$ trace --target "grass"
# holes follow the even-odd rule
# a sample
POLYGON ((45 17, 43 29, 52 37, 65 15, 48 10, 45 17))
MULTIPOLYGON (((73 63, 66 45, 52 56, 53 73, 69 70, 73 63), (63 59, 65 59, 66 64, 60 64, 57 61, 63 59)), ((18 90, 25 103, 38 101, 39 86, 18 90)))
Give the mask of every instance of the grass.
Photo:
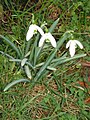
MULTIPOLYGON (((14 80, 26 77, 22 71, 22 70, 18 69, 15 63, 10 62, 9 60, 0 54, 0 119, 3 120, 60 120, 89 120, 90 114, 90 91, 89 76, 90 68, 85 67, 80 64, 84 61, 90 61, 90 21, 89 23, 90 18, 89 13, 90 13, 89 0, 84 1, 84 0, 79 1, 79 0, 74 1, 66 0, 64 2, 59 0, 55 1, 51 0, 47 2, 46 0, 39 0, 39 2, 24 0, 22 3, 21 0, 15 1, 9 1, 5 0, 5 1, 1 0, 1 4, 3 7, 3 12, 1 11, 0 23, 1 23, 0 30, 1 28, 0 34, 5 36, 11 40, 18 45, 22 45, 23 51, 25 45, 24 41, 27 31, 29 24, 31 24, 32 14, 33 12, 36 25, 37 24, 40 24, 45 21, 47 22, 49 27, 59 16, 60 21, 53 34, 57 41, 65 31, 70 30, 75 30, 75 38, 80 40, 84 46, 84 50, 82 51, 78 49, 77 51, 86 53, 87 55, 86 57, 63 64, 57 67, 57 70, 54 72, 49 72, 48 75, 38 82, 32 89, 30 88, 31 84, 29 83, 21 83, 14 86, 5 92, 3 90, 8 83, 14 80), (85 82, 89 86, 84 85, 85 82), (57 11, 57 14, 54 12, 57 11)), ((15 54, 7 44, 3 43, 2 39, 0 39, 0 50, 2 50, 13 55, 15 54)), ((65 44, 58 52, 58 56, 61 56, 63 49, 65 53, 65 44)))

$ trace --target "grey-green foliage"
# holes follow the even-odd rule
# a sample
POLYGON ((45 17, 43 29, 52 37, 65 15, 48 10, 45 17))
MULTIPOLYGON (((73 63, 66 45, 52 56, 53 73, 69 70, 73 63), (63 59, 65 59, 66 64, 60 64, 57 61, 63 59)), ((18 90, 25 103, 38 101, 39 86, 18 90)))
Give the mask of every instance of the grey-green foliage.
MULTIPOLYGON (((72 34, 72 31, 67 31, 69 32, 65 32, 58 41, 57 43, 57 47, 56 48, 52 48, 50 54, 49 52, 47 57, 43 59, 44 61, 38 59, 43 56, 42 52, 44 48, 43 47, 39 48, 38 45, 38 43, 40 36, 38 33, 36 37, 33 41, 33 44, 30 39, 28 42, 26 41, 25 40, 26 44, 24 52, 21 47, 15 44, 8 39, 2 35, 0 35, 0 38, 7 44, 12 47, 12 49, 16 54, 16 56, 11 56, 11 55, 4 52, 5 51, 0 51, 0 53, 4 55, 10 59, 10 61, 12 61, 18 63, 19 67, 23 70, 24 70, 25 73, 29 80, 28 80, 26 79, 22 79, 14 81, 10 83, 5 87, 4 91, 8 90, 10 87, 16 84, 22 82, 26 82, 31 81, 33 82, 32 86, 33 84, 34 86, 35 82, 39 81, 42 77, 48 73, 48 70, 56 70, 55 67, 61 64, 77 58, 83 57, 86 55, 84 54, 77 55, 71 58, 67 57, 64 55, 60 57, 57 57, 56 54, 59 49, 60 49, 67 38, 70 38, 72 34), (21 52, 23 51, 23 53, 21 52)), ((59 21, 59 19, 57 19, 51 26, 49 29, 49 31, 51 34, 54 30, 59 21)))

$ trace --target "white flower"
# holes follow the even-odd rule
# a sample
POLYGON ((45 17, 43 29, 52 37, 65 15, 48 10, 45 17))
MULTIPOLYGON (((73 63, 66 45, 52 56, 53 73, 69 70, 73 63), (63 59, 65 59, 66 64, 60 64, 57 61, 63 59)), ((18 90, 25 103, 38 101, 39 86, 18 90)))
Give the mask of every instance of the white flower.
POLYGON ((72 58, 75 54, 75 49, 77 45, 82 49, 83 49, 83 45, 77 40, 69 40, 67 44, 66 43, 66 48, 70 47, 69 48, 70 55, 72 58))
POLYGON ((37 31, 38 30, 42 36, 44 34, 43 30, 38 26, 34 24, 33 24, 29 26, 29 29, 27 33, 26 38, 27 41, 31 39, 35 33, 35 31, 37 31))
POLYGON ((53 47, 56 47, 56 43, 55 38, 50 34, 52 33, 46 33, 43 35, 42 36, 39 42, 39 47, 43 46, 44 41, 47 39, 49 39, 53 47))

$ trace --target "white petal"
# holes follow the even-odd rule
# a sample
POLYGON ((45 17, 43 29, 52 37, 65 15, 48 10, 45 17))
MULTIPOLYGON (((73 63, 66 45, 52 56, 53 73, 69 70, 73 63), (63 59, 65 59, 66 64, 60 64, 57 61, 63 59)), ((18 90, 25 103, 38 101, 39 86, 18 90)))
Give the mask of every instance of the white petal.
POLYGON ((76 44, 73 39, 70 45, 69 52, 70 52, 70 56, 73 57, 75 54, 75 48, 76 44))
POLYGON ((75 54, 75 47, 71 47, 71 45, 69 49, 70 55, 72 58, 75 54))
POLYGON ((26 40, 28 41, 33 37, 34 31, 32 31, 29 29, 26 36, 26 40))
POLYGON ((36 26, 36 29, 41 33, 39 34, 44 35, 44 33, 42 29, 38 26, 36 26))
POLYGON ((77 45, 82 49, 83 49, 83 45, 77 40, 74 40, 77 45))
POLYGON ((52 33, 47 33, 47 39, 49 39, 53 47, 56 47, 56 42, 55 38, 50 34, 52 33))
POLYGON ((69 47, 70 55, 72 58, 75 54, 75 49, 74 47, 71 51, 69 47))
POLYGON ((33 37, 34 31, 35 29, 36 31, 35 25, 31 25, 30 24, 29 29, 27 33, 26 38, 27 41, 31 39, 33 37))
POLYGON ((45 33, 41 38, 39 42, 39 46, 40 48, 43 44, 45 40, 45 39, 49 39, 53 47, 56 47, 56 42, 54 38, 51 34, 52 33, 45 33))
POLYGON ((42 29, 38 26, 34 24, 33 24, 31 25, 30 25, 29 29, 31 29, 34 33, 35 29, 37 31, 38 30, 42 36, 43 34, 44 36, 44 33, 42 29))
POLYGON ((41 38, 39 42, 39 47, 42 47, 46 38, 46 37, 45 33, 41 38))
POLYGON ((26 38, 27 41, 31 39, 33 37, 35 29, 37 31, 38 30, 42 36, 44 34, 43 30, 38 26, 33 24, 29 26, 29 29, 27 33, 26 38))
POLYGON ((71 40, 69 40, 66 45, 66 48, 70 47, 71 42, 73 41, 71 40))

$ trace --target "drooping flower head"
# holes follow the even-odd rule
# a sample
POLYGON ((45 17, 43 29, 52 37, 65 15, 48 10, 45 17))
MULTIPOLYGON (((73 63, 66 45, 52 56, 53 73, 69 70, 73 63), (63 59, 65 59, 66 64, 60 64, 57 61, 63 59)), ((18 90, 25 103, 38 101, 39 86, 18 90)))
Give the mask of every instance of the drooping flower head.
POLYGON ((42 29, 38 26, 34 24, 33 24, 29 26, 29 29, 27 33, 26 38, 27 41, 31 39, 35 33, 36 31, 40 31, 39 32, 42 36, 44 33, 42 29))
POLYGON ((83 49, 83 45, 77 40, 69 40, 67 44, 66 43, 66 48, 69 48, 70 55, 72 58, 75 54, 75 49, 77 46, 77 45, 81 48, 79 49, 83 49))
POLYGON ((45 33, 41 38, 39 42, 39 47, 43 46, 45 40, 48 39, 49 39, 53 47, 56 47, 56 42, 55 38, 50 34, 52 33, 45 33))

